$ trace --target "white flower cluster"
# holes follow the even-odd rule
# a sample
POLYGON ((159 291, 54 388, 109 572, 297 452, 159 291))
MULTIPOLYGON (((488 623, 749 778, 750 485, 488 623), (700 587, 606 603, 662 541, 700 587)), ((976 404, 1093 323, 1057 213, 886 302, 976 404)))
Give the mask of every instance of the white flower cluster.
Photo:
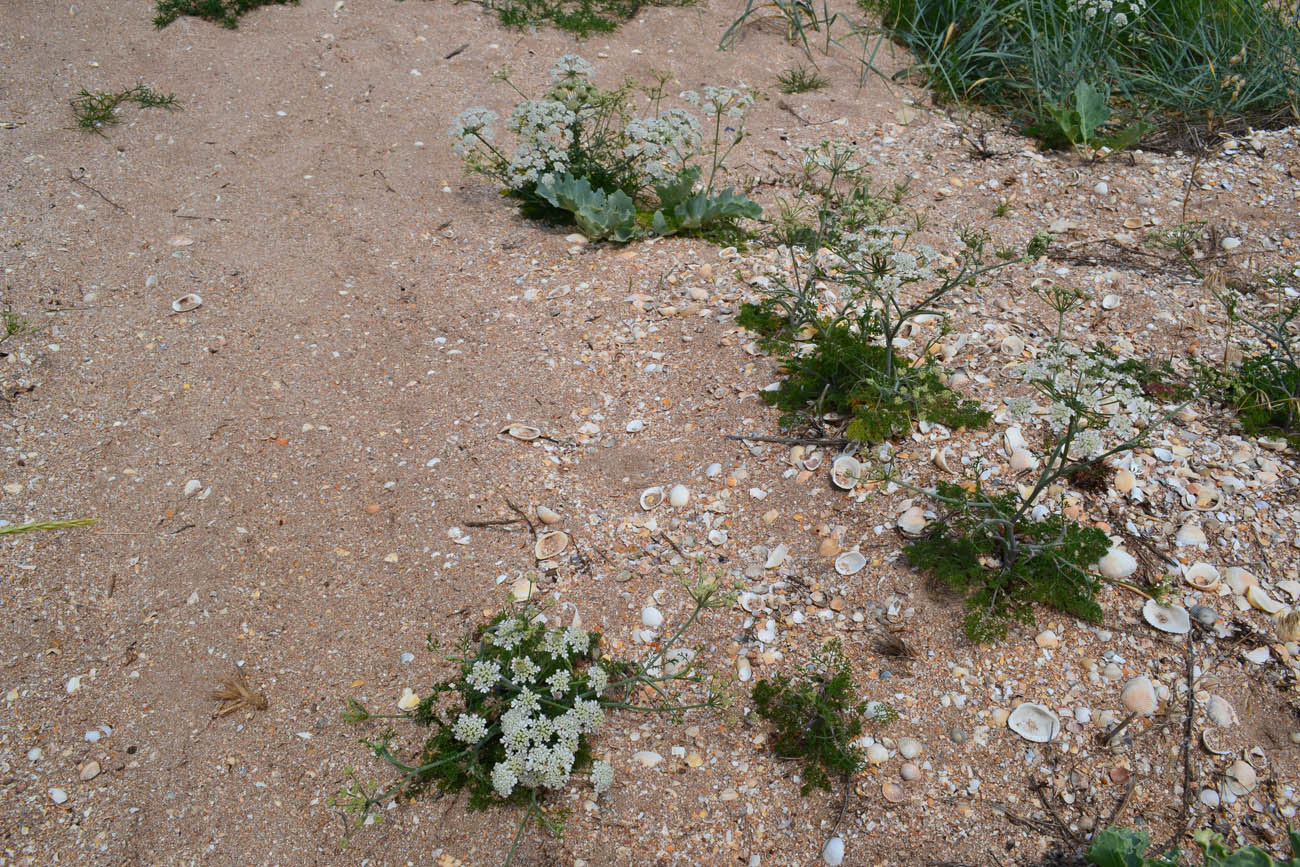
POLYGON ((588 78, 595 72, 592 64, 579 55, 569 54, 560 58, 553 64, 550 74, 552 83, 558 83, 575 78, 588 78))
POLYGON ((490 142, 494 134, 492 126, 499 118, 496 112, 482 107, 472 107, 458 114, 448 131, 448 135, 454 139, 453 149, 457 156, 464 156, 481 142, 490 142))
POLYGON ((682 99, 699 108, 708 117, 726 116, 735 119, 741 119, 754 102, 753 96, 746 90, 720 86, 708 86, 704 88, 703 95, 695 91, 684 91, 679 95, 682 99))
POLYGON ((624 129, 624 136, 628 141, 624 148, 624 156, 641 163, 643 172, 652 180, 661 182, 671 180, 697 152, 702 139, 701 128, 697 117, 682 109, 669 109, 656 117, 640 118, 630 121, 624 129))
POLYGON ((1080 13, 1088 20, 1092 20, 1100 16, 1107 19, 1118 28, 1124 28, 1137 19, 1146 10, 1147 0, 1070 0, 1070 8, 1074 11, 1080 13))
POLYGON ((1041 408, 1025 397, 1008 401, 1008 414, 1014 418, 1040 417, 1054 434, 1063 435, 1073 422, 1075 432, 1072 450, 1081 457, 1096 457, 1114 444, 1132 440, 1139 428, 1149 426, 1157 412, 1157 407, 1143 395, 1139 384, 1118 368, 1120 360, 1094 353, 1088 353, 1071 344, 1063 344, 1052 352, 1021 365, 1017 372, 1022 380, 1032 384, 1051 401, 1041 408))
POLYGON ((536 694, 524 688, 515 698, 501 719, 502 741, 506 751, 506 758, 494 766, 491 775, 494 789, 503 798, 509 797, 517 785, 555 789, 566 785, 574 764, 582 735, 592 733, 604 723, 604 713, 598 701, 578 699, 572 707, 557 717, 549 718, 540 712, 540 702, 536 694))
POLYGON ((865 165, 859 160, 859 150, 856 145, 841 139, 824 139, 816 145, 804 145, 799 149, 804 153, 803 166, 806 173, 818 169, 843 173, 853 173, 861 170, 865 165))
POLYGON ((518 135, 520 142, 511 158, 507 171, 507 181, 511 189, 521 189, 530 183, 535 183, 544 174, 564 171, 568 165, 568 151, 574 140, 577 114, 564 103, 549 99, 540 101, 526 100, 518 104, 507 121, 507 128, 518 135))

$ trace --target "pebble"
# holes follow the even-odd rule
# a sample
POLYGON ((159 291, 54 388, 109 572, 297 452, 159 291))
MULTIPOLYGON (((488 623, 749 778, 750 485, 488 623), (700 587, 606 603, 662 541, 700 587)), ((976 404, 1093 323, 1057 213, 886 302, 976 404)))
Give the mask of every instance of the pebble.
POLYGON ((645 768, 652 768, 660 764, 663 760, 662 756, 658 753, 653 751, 638 751, 632 756, 632 760, 638 763, 645 768))
POLYGON ((34 763, 42 759, 44 756, 43 750, 39 747, 34 747, 29 750, 26 755, 28 761, 34 763))
POLYGON ((84 782, 92 780, 101 773, 101 767, 98 761, 92 760, 81 767, 79 774, 79 779, 84 782))
POLYGON ((843 862, 845 850, 844 842, 839 836, 835 836, 826 841, 822 848, 821 855, 824 862, 829 867, 839 867, 843 862))
POLYGON ((62 788, 50 788, 48 793, 52 801, 57 805, 63 805, 68 799, 68 795, 62 788))
POLYGON ((1108 184, 1104 181, 1100 181, 1094 185, 1093 190, 1095 194, 1103 196, 1109 194, 1109 189, 1108 184))
POLYGON ((1192 607, 1189 611, 1190 616, 1198 622, 1207 627, 1214 625, 1218 618, 1217 610, 1200 604, 1192 607))
POLYGON ((954 727, 949 730, 948 735, 951 740, 956 744, 960 745, 965 743, 968 739, 968 735, 961 727, 954 727))
POLYGON ((629 433, 636 433, 641 431, 644 429, 645 425, 644 421, 639 419, 635 419, 628 422, 626 426, 626 431, 629 433))

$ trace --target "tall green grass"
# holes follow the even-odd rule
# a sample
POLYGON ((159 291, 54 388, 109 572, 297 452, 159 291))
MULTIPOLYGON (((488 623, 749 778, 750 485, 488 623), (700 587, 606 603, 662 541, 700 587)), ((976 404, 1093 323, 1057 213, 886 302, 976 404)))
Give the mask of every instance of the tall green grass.
POLYGON ((1107 136, 1119 136, 1125 144, 1140 139, 1149 145, 1177 147, 1207 131, 1276 126, 1300 120, 1300 7, 1288 0, 1152 0, 1144 6, 1137 0, 1116 0, 1109 10, 1098 9, 1091 18, 1085 12, 1088 0, 858 0, 865 9, 880 16, 886 31, 915 54, 916 66, 944 99, 978 103, 1001 110, 1025 131, 1059 147, 1072 141, 1060 121, 1062 107, 1069 107, 1081 82, 1104 95, 1109 111, 1096 143, 1105 144, 1107 136), (1131 20, 1116 19, 1119 11, 1131 20))

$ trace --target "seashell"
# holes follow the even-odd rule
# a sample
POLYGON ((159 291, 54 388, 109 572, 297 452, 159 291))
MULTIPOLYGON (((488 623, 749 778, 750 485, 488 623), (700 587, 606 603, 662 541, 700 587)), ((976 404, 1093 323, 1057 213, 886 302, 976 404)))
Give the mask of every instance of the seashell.
POLYGON ((841 455, 835 459, 832 465, 831 478, 832 483, 837 487, 844 490, 851 490, 857 485, 861 478, 863 471, 862 464, 850 455, 841 455))
POLYGON ((1212 755, 1226 755, 1231 751, 1222 732, 1218 729, 1214 728, 1204 728, 1201 734, 1201 742, 1204 749, 1212 755))
POLYGON ((768 618, 763 627, 755 632, 755 636, 759 642, 766 644, 770 644, 776 641, 777 636, 776 621, 772 618, 768 618))
POLYGON ((840 575, 847 576, 855 574, 863 569, 867 562, 866 557, 858 551, 852 550, 839 555, 834 562, 835 571, 840 575))
POLYGON ((1017 449, 1011 453, 1009 463, 1011 468, 1017 472, 1021 472, 1036 469, 1039 465, 1039 459, 1026 449, 1017 449))
POLYGON ((1206 708, 1206 716, 1220 728, 1228 728, 1237 724, 1239 720, 1234 708, 1227 700, 1217 695, 1211 695, 1207 701, 1206 708))
POLYGON ((898 520, 897 526, 904 535, 912 537, 919 537, 924 531, 928 523, 925 517, 923 509, 919 506, 913 506, 905 511, 898 520))
POLYGON ((640 495, 639 502, 642 509, 646 511, 651 511, 663 503, 665 499, 665 492, 662 486, 656 486, 645 489, 640 495))
POLYGON ((1101 301, 1101 306, 1106 310, 1113 310, 1118 308, 1121 304, 1121 300, 1119 296, 1114 294, 1106 294, 1101 301))
POLYGON ((569 538, 567 534, 561 531, 554 531, 539 535, 535 544, 535 555, 537 560, 542 561, 552 559, 565 551, 569 543, 569 538))
POLYGON ((1156 710, 1157 700, 1154 686, 1149 678, 1145 676, 1139 676, 1129 680, 1122 689, 1120 697, 1122 704, 1132 713, 1142 716, 1150 716, 1156 710))
POLYGON ((824 863, 830 867, 838 867, 843 863, 845 848, 843 840, 838 836, 834 836, 827 840, 821 851, 821 856, 824 863))
POLYGON ((1283 591, 1293 600, 1300 600, 1300 581, 1287 579, 1276 583, 1277 588, 1283 591))
POLYGON ((727 531, 723 529, 714 529, 709 531, 707 538, 710 543, 716 546, 720 546, 726 543, 728 539, 727 531))
POLYGON ((914 781, 920 778, 921 774, 920 768, 915 764, 911 762, 905 762, 900 768, 900 775, 903 780, 908 781, 914 781))
POLYGON ((873 743, 866 749, 866 756, 869 762, 873 764, 881 764, 888 760, 889 756, 889 750, 879 743, 873 743))
POLYGON ((410 688, 408 687, 403 689, 403 693, 398 702, 399 709, 403 711, 410 711, 415 709, 420 704, 420 697, 410 688))
POLYGON ((1128 217, 1123 222, 1124 227, 1128 229, 1134 229, 1141 228, 1144 224, 1143 218, 1138 217, 1128 217))
POLYGON ((203 301, 202 297, 194 293, 189 293, 174 300, 171 305, 172 310, 177 313, 183 313, 196 309, 202 305, 203 301))
POLYGON ((886 781, 881 785, 882 796, 888 801, 892 803, 897 803, 902 802, 905 798, 905 794, 902 787, 892 781, 886 781))
POLYGON ((1243 653, 1243 657, 1254 664, 1261 665, 1267 663, 1270 657, 1270 651, 1268 646, 1261 646, 1247 652, 1243 653))
POLYGON ((542 434, 539 428, 529 425, 517 423, 513 423, 501 429, 500 433, 508 435, 518 440, 525 441, 530 441, 538 439, 542 434))
POLYGON ((1136 482, 1136 478, 1132 472, 1126 469, 1119 469, 1114 476, 1114 486, 1117 491, 1122 494, 1127 494, 1132 491, 1136 482))
POLYGON ((511 598, 516 602, 527 602, 532 596, 536 589, 536 585, 527 575, 518 579, 511 585, 510 594, 511 598))
POLYGON ((690 498, 690 492, 683 484, 677 484, 672 487, 668 493, 668 500, 671 506, 675 508, 682 508, 686 506, 690 498))
POLYGON ((662 625, 664 619, 662 614, 655 606, 645 606, 641 612, 641 620, 644 626, 653 630, 658 630, 662 625))
POLYGON ((1244 595, 1249 587, 1257 586, 1258 582, 1257 578, 1247 570, 1234 566, 1225 570, 1223 574, 1223 580, 1235 595, 1244 595))
POLYGON ((1245 596, 1248 602, 1254 607, 1270 615, 1276 615, 1286 610, 1285 606, 1273 599, 1261 588, 1257 585, 1248 586, 1245 596))
POLYGON ((662 762, 662 757, 658 752, 642 750, 633 754, 632 759, 643 767, 648 769, 656 766, 662 762))
POLYGON ((1196 511, 1216 511, 1222 506, 1224 496, 1221 490, 1209 486, 1199 485, 1196 491, 1185 491, 1182 498, 1185 506, 1196 511))
POLYGON ((1060 723, 1055 714, 1043 705, 1032 703, 1022 703, 1013 710, 1007 719, 1008 727, 1023 738, 1032 742, 1045 743, 1052 741, 1059 733, 1060 723))
POLYGON ((538 519, 544 524, 549 525, 553 525, 557 523, 561 520, 561 516, 551 509, 545 506, 540 505, 535 508, 538 519))
POLYGON ((1019 450, 1028 450, 1028 444, 1019 425, 1008 428, 1004 433, 1004 453, 1009 457, 1019 450))
POLYGON ((742 656, 737 660, 737 677, 740 682, 748 682, 752 677, 752 668, 747 658, 742 656))
POLYGON ((1115 545, 1098 561, 1097 570, 1105 577, 1112 580, 1123 580, 1134 574, 1138 565, 1136 559, 1130 554, 1119 547, 1115 545))
POLYGON ((941 449, 932 449, 930 454, 931 462, 937 467, 947 472, 952 472, 949 462, 949 456, 953 453, 950 447, 945 446, 941 449))
POLYGON ((1208 592, 1216 589, 1220 582, 1220 576, 1218 570, 1213 565, 1203 562, 1198 562, 1184 568, 1184 578, 1187 584, 1199 590, 1208 592))
POLYGON ((1143 608, 1144 619, 1152 626, 1164 632, 1175 634, 1187 634, 1190 630, 1190 617, 1187 611, 1178 604, 1162 605, 1152 598, 1146 602, 1143 608))
POLYGON ((774 569, 778 568, 785 563, 789 552, 789 546, 782 542, 770 551, 764 565, 764 569, 774 569))
POLYGON ((1202 528, 1191 520, 1181 526, 1175 535, 1175 544, 1179 547, 1203 547, 1207 545, 1207 538, 1202 528))
POLYGON ((1225 784, 1232 793, 1239 797, 1249 794, 1257 786, 1257 775, 1255 770, 1249 763, 1239 759, 1229 766, 1225 774, 1225 784))
POLYGON ((1210 809, 1217 809, 1220 805, 1221 799, 1218 793, 1212 789, 1207 788, 1201 791, 1199 798, 1200 802, 1206 807, 1210 809))
POLYGON ((744 610, 752 614, 761 612, 764 608, 762 596, 752 592, 746 591, 739 594, 737 600, 737 604, 744 610))
POLYGON ((919 756, 923 748, 923 746, 919 740, 909 737, 903 737, 898 739, 897 745, 899 753, 904 759, 910 760, 919 756))
POLYGON ((824 460, 823 455, 819 452, 815 452, 802 459, 798 464, 800 468, 812 472, 820 468, 824 460))
POLYGON ((1021 338, 1015 335, 1009 335, 1001 340, 999 346, 999 351, 1004 355, 1012 357, 1016 357, 1021 355, 1025 348, 1025 341, 1021 338))

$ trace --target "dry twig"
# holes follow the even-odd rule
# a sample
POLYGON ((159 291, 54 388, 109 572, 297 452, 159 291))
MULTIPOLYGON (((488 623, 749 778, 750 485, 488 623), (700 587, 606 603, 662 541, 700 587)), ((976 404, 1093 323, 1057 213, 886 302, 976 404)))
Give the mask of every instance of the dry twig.
POLYGON ((262 711, 268 707, 267 699, 261 694, 252 690, 241 668, 234 668, 233 674, 222 677, 211 698, 222 703, 214 713, 213 718, 221 718, 242 709, 262 711))

